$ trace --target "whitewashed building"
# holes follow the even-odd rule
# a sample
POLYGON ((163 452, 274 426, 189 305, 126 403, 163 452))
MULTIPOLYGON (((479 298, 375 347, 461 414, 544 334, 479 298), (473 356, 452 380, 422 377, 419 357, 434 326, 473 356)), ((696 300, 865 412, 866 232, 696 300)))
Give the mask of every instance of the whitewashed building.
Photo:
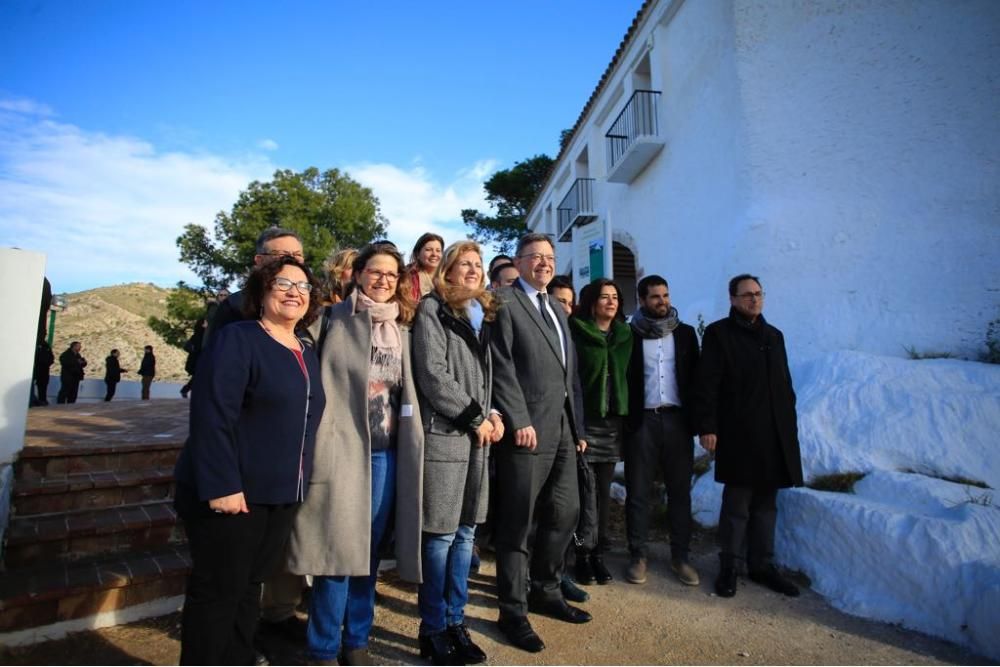
POLYGON ((976 357, 983 348, 988 322, 1000 316, 1000 1, 978 0, 650 0, 643 5, 580 116, 527 220, 529 227, 558 237, 559 272, 572 273, 577 289, 599 274, 617 279, 633 305, 635 278, 658 272, 670 281, 673 300, 685 322, 712 321, 728 313, 727 280, 742 271, 760 275, 767 294, 764 313, 784 331, 794 355, 845 349, 903 356, 905 347, 976 357))

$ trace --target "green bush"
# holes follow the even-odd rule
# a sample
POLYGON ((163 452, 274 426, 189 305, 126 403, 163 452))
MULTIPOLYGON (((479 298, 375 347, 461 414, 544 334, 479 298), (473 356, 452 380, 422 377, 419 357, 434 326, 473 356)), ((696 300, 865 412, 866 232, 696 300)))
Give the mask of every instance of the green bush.
POLYGON ((858 472, 844 472, 818 476, 813 478, 807 483, 806 487, 816 490, 843 493, 853 493, 854 484, 864 477, 866 473, 858 472))

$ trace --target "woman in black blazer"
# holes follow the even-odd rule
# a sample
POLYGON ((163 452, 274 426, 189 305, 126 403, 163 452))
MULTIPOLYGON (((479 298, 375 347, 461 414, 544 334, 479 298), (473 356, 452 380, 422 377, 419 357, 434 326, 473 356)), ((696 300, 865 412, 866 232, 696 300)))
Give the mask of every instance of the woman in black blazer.
POLYGON ((182 620, 181 664, 254 664, 252 641, 258 616, 261 581, 279 565, 291 528, 294 512, 303 499, 311 472, 316 423, 326 404, 315 354, 296 336, 296 326, 312 323, 319 310, 318 283, 305 266, 289 256, 254 269, 244 289, 244 309, 250 319, 230 324, 216 334, 198 369, 191 408, 189 438, 176 466, 177 487, 175 505, 185 524, 193 565, 189 578, 182 620))

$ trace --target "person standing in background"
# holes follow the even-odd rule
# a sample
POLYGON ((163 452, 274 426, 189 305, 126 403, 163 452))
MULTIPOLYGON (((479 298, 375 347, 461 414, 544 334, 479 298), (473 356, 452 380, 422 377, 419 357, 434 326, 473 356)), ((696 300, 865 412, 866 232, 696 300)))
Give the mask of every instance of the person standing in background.
POLYGON ((112 349, 105 361, 105 375, 104 379, 106 386, 106 394, 104 400, 106 402, 110 402, 115 394, 117 384, 120 382, 122 373, 128 371, 120 367, 119 358, 120 353, 118 349, 112 349))
POLYGON ((81 356, 82 344, 78 341, 72 341, 68 349, 60 355, 61 370, 60 375, 61 385, 56 399, 59 404, 76 402, 80 383, 84 377, 87 360, 81 356))
POLYGON ((38 343, 35 354, 33 378, 37 389, 37 405, 42 406, 49 405, 47 398, 47 392, 50 376, 50 367, 54 363, 55 358, 51 348, 47 342, 43 340, 38 343))

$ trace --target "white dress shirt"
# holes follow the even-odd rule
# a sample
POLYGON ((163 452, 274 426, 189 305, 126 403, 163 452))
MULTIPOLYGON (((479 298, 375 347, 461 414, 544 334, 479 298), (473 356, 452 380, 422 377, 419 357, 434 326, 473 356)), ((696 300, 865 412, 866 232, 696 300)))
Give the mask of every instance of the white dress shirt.
MULTIPOLYGON (((549 317, 555 326, 556 331, 558 335, 563 366, 566 367, 566 346, 563 332, 558 319, 547 297, 547 292, 544 302, 549 317)), ((540 292, 520 277, 518 279, 524 291, 536 308, 539 309, 541 305, 537 296, 540 292)))
POLYGON ((675 341, 672 332, 661 338, 651 339, 643 339, 644 389, 644 407, 650 409, 668 405, 677 406, 681 405, 675 370, 676 359, 675 341))

